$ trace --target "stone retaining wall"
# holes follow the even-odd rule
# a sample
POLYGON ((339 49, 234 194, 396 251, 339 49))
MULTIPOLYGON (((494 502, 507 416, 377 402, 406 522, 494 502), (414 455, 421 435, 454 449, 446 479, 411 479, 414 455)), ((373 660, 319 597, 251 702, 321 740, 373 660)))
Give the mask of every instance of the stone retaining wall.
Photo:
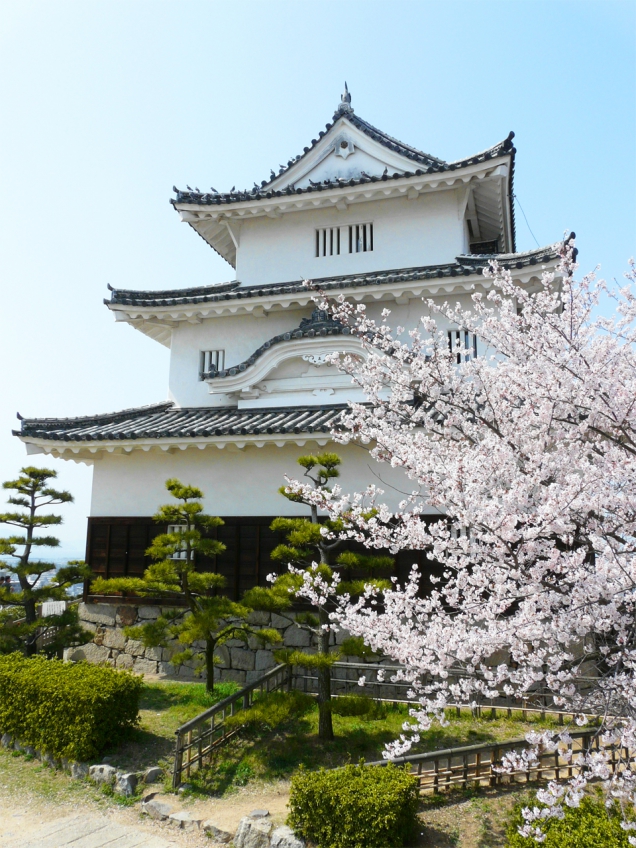
MULTIPOLYGON (((187 661, 178 668, 169 661, 183 647, 147 648, 140 642, 126 637, 123 628, 156 619, 161 613, 161 607, 106 604, 90 604, 80 603, 79 617, 83 627, 94 632, 92 641, 84 645, 66 650, 63 658, 76 661, 83 660, 94 663, 105 663, 117 668, 130 669, 137 673, 156 674, 176 679, 205 679, 205 670, 201 676, 194 674, 195 660, 187 661)), ((238 640, 231 640, 216 651, 220 662, 215 669, 219 681, 233 681, 239 684, 251 683, 276 664, 273 654, 274 648, 262 647, 255 637, 251 637, 248 644, 238 640)), ((265 612, 253 612, 248 620, 252 625, 278 629, 284 641, 276 647, 298 648, 310 653, 316 652, 312 634, 291 623, 287 617, 265 612)), ((331 634, 335 645, 341 643, 346 633, 331 634)), ((359 663, 359 658, 350 658, 359 663)))

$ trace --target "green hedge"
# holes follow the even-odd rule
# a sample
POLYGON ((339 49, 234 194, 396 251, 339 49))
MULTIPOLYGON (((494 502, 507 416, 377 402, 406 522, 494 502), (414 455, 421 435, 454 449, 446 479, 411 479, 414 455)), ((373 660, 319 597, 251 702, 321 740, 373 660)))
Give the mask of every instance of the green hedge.
POLYGON ((521 837, 517 829, 525 823, 521 811, 524 806, 535 806, 537 800, 533 799, 527 804, 519 803, 514 808, 507 834, 507 848, 514 848, 585 848, 629 848, 628 833, 621 826, 620 806, 616 802, 608 809, 601 798, 584 797, 578 807, 571 808, 564 805, 564 819, 550 818, 541 826, 547 838, 541 843, 532 838, 521 837))
POLYGON ((139 700, 142 684, 141 679, 129 673, 86 663, 72 664, 37 656, 29 659, 18 653, 0 656, 0 733, 8 733, 25 745, 29 745, 56 758, 62 758, 73 761, 86 761, 96 757, 107 747, 121 738, 124 731, 136 725, 138 718, 139 700))
POLYGON ((292 778, 289 806, 292 810, 287 823, 298 835, 322 848, 397 848, 413 837, 417 825, 418 787, 416 779, 404 769, 391 764, 384 766, 366 766, 362 763, 334 770, 310 772, 302 768, 292 778))

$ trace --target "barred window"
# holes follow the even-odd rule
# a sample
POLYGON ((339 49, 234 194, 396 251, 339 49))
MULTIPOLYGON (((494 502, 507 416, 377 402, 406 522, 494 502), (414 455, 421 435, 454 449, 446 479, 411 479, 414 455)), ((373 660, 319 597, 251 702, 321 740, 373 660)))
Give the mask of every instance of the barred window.
MULTIPOLYGON (((182 544, 169 558, 173 560, 187 560, 187 552, 185 544, 182 544)), ((182 524, 176 525, 168 525, 167 529, 167 533, 171 534, 182 533, 186 530, 186 526, 182 524)))
POLYGON ((225 354, 224 350, 208 350, 206 351, 200 351, 199 374, 199 379, 203 381, 203 375, 211 371, 216 372, 222 371, 224 368, 224 358, 225 354))
POLYGON ((373 223, 363 223, 338 227, 320 228, 315 231, 315 257, 321 257, 373 251, 374 239, 374 230, 373 223))
POLYGON ((455 355, 457 365, 463 361, 467 361, 477 356, 477 338, 475 334, 470 333, 466 330, 448 330, 448 343, 449 351, 455 355))

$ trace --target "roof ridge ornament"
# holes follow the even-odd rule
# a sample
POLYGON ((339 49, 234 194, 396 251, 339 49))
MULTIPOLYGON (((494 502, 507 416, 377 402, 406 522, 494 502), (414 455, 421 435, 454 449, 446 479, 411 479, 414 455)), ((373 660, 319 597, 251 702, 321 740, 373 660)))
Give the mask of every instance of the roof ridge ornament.
POLYGON ((341 96, 341 101, 337 107, 336 114, 343 113, 353 113, 353 108, 351 105, 351 95, 348 89, 347 84, 345 80, 345 85, 344 90, 341 96))

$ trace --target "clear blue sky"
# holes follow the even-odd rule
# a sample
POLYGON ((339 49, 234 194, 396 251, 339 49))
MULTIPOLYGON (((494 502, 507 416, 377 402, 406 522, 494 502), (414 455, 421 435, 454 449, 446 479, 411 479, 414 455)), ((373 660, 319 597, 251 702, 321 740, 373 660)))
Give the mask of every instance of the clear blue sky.
MULTIPOLYGON (((635 2, 538 0, 385 2, 381 0, 322 0, 318 2, 115 0, 3 0, 0 4, 0 270, 2 285, 0 479, 8 479, 27 460, 23 446, 11 436, 16 410, 27 416, 60 416, 112 411, 166 398, 168 350, 126 326, 117 326, 102 302, 107 286, 154 289, 231 280, 233 271, 179 219, 168 202, 172 186, 248 187, 301 151, 332 116, 346 78, 357 113, 391 135, 447 160, 473 154, 516 131, 517 151, 516 191, 539 244, 549 244, 574 228, 585 270, 600 262, 604 276, 619 278, 636 249, 636 130, 635 2)), ((61 483, 77 495, 60 532, 66 551, 82 552, 92 473, 86 466, 35 456, 34 464, 56 467, 61 483)), ((536 244, 517 210, 518 249, 531 249, 536 244)))

